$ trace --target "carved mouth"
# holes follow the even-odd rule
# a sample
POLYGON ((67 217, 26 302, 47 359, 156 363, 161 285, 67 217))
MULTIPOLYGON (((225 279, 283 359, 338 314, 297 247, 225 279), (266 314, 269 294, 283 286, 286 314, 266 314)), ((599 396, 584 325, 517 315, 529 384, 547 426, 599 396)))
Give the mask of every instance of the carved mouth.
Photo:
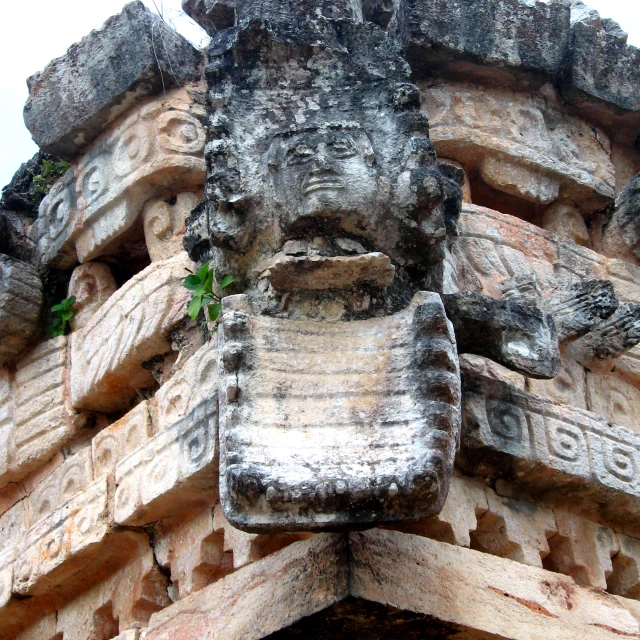
POLYGON ((308 180, 304 189, 304 196, 314 192, 322 190, 344 190, 345 188, 344 182, 340 179, 334 176, 322 176, 324 177, 311 178, 308 180))

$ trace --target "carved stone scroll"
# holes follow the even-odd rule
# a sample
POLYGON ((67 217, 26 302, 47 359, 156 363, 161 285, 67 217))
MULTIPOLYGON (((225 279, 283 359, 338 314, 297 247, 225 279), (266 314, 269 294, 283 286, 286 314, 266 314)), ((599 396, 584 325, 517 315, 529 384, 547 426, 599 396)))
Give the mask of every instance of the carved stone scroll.
POLYGON ((362 525, 426 516, 438 511, 445 499, 450 477, 450 464, 457 442, 459 390, 458 363, 453 332, 437 293, 419 293, 406 310, 389 317, 335 324, 287 321, 252 315, 243 296, 226 298, 220 341, 221 374, 221 500, 227 519, 237 528, 257 532, 320 529, 355 523, 362 525))

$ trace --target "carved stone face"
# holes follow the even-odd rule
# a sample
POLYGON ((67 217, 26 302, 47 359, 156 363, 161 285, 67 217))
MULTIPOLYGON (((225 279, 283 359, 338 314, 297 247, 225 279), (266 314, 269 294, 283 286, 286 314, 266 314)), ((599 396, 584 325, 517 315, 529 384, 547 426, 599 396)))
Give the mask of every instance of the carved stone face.
POLYGON ((374 163, 375 158, 371 144, 363 131, 355 128, 346 129, 328 125, 322 128, 296 133, 287 138, 277 137, 272 146, 270 162, 276 202, 287 211, 291 223, 307 218, 334 216, 352 213, 362 215, 371 211, 377 189, 377 178, 374 163))

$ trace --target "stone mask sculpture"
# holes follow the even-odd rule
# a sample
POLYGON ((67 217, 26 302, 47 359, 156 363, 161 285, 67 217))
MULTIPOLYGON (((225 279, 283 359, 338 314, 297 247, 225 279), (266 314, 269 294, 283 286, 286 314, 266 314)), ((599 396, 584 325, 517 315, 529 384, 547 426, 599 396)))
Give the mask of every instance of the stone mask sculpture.
MULTIPOLYGON (((215 35, 208 53, 209 129, 205 199, 189 218, 185 244, 193 259, 213 258, 217 274, 232 274, 245 293, 225 298, 220 333, 220 494, 225 515, 234 526, 248 531, 327 530, 420 518, 439 512, 446 497, 460 430, 460 378, 454 327, 444 308, 449 305, 458 316, 472 313, 458 298, 442 301, 447 232, 453 235, 462 200, 455 167, 440 164, 428 136, 428 118, 419 112, 419 94, 392 40, 376 26, 352 19, 331 20, 307 8, 297 23, 262 20, 259 3, 237 3, 237 26, 215 35)), ((492 309, 486 318, 498 343, 498 359, 534 375, 553 376, 558 363, 557 340, 545 314, 513 305, 522 328, 500 323, 508 314, 492 309)))

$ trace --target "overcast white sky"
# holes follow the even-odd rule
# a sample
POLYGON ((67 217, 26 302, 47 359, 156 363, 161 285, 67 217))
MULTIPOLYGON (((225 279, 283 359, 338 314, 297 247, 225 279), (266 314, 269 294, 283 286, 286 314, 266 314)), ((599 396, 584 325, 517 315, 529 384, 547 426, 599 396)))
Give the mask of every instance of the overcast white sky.
MULTIPOLYGON (((27 97, 26 78, 35 72, 43 69, 51 59, 63 55, 70 45, 79 40, 93 29, 99 28, 108 17, 119 12, 126 2, 122 0, 32 0, 15 1, 2 0, 3 7, 0 11, 2 30, 0 37, 0 188, 8 183, 20 164, 30 158, 37 149, 23 123, 22 110, 27 97)), ((586 4, 599 11, 602 17, 614 18, 629 34, 629 43, 640 48, 640 0, 587 0, 586 4)), ((177 30, 197 45, 202 45, 206 40, 206 34, 180 10, 180 0, 155 0, 158 9, 162 11, 166 20, 173 23, 177 30)), ((154 10, 154 0, 142 0, 146 5, 154 10)))

